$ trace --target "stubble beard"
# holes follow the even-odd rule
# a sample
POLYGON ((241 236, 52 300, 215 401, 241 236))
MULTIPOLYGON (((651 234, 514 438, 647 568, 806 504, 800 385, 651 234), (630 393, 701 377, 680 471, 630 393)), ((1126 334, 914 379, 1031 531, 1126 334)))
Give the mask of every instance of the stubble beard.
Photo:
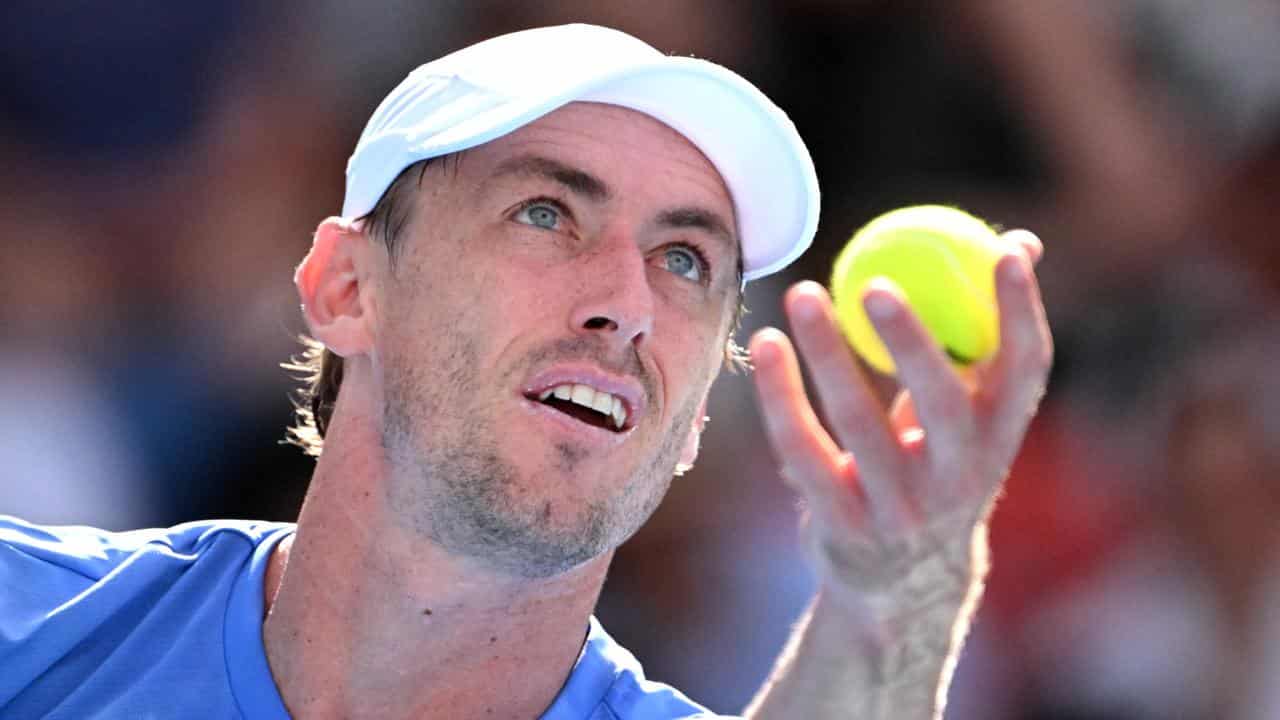
POLYGON ((438 367, 411 369, 411 363, 390 361, 384 382, 386 392, 382 441, 393 468, 386 491, 390 509, 407 527, 452 554, 476 560, 494 570, 521 578, 545 578, 560 574, 614 549, 632 535, 653 513, 669 488, 683 443, 696 414, 697 402, 678 410, 673 426, 649 460, 619 487, 607 488, 605 497, 581 499, 554 493, 565 484, 558 479, 578 471, 584 454, 566 443, 553 449, 554 460, 532 477, 521 478, 521 472, 499 451, 499 432, 519 432, 519 427, 497 428, 487 418, 505 416, 478 406, 478 353, 472 341, 454 337, 441 343, 455 348, 438 367))

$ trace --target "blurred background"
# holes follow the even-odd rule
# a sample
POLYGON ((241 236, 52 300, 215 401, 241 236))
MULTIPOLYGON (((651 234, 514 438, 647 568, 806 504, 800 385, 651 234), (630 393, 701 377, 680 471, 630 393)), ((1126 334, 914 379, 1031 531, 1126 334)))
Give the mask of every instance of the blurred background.
MULTIPOLYGON (((825 198, 816 246, 787 273, 750 286, 746 328, 782 323, 777 300, 790 281, 825 278, 835 253, 855 227, 889 207, 926 202, 957 204, 1006 227, 1033 228, 1048 248, 1039 272, 1057 343, 1049 391, 992 521, 994 572, 954 685, 947 717, 995 720, 1280 718, 1280 456, 1280 243, 1280 4, 1263 0, 950 0, 738 0, 381 2, 226 0, 210 3, 6 1, 0 19, 0 511, 47 523, 81 523, 120 529, 213 517, 295 518, 313 463, 283 441, 293 380, 281 369, 302 326, 289 277, 319 220, 340 208, 345 160, 376 102, 417 64, 495 33, 580 19, 623 28, 665 51, 717 60, 757 83, 791 115, 813 151, 825 198)), ((619 553, 598 611, 606 627, 660 678, 720 712, 738 712, 762 680, 814 587, 797 540, 795 499, 780 485, 761 434, 748 378, 729 375, 714 389, 700 465, 677 483, 653 521, 619 553)))

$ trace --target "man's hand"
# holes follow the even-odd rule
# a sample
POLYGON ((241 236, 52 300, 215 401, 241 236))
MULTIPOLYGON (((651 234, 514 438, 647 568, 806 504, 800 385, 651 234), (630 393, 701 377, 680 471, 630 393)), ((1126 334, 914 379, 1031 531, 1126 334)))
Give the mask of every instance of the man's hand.
POLYGON ((786 336, 773 328, 757 332, 750 345, 765 427, 786 481, 802 495, 806 508, 805 534, 819 567, 820 595, 766 693, 753 702, 752 717, 932 717, 939 709, 952 666, 986 571, 985 520, 1043 393, 1053 348, 1032 267, 1043 251, 1038 239, 1023 230, 1005 234, 1011 250, 997 265, 996 289, 1000 312, 1000 349, 993 358, 963 373, 957 372, 890 283, 874 283, 864 298, 868 314, 894 358, 903 391, 886 413, 839 330, 827 292, 814 282, 797 283, 787 294, 784 307, 826 413, 825 428, 805 392, 796 353, 786 336))

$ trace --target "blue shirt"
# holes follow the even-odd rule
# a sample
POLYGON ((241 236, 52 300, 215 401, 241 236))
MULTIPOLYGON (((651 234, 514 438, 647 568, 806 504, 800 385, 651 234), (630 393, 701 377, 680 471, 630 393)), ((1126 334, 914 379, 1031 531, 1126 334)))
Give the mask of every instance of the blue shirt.
MULTIPOLYGON (((265 572, 275 544, 295 531, 292 524, 242 521, 195 522, 171 528, 112 533, 84 527, 40 527, 0 515, 0 718, 85 720, 91 718, 187 718, 277 720, 289 717, 270 673, 261 637, 265 572)), ((591 618, 584 648, 566 684, 540 720, 664 720, 717 717, 672 688, 645 679, 640 664, 591 618)))

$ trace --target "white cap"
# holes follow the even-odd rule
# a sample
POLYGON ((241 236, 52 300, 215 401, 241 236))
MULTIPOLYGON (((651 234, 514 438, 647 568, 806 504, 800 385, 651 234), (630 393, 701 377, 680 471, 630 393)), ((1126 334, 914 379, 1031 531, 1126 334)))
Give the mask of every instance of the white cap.
POLYGON ((778 271, 796 259, 813 241, 819 213, 819 191, 812 159, 788 116, 750 83, 721 65, 693 58, 668 56, 623 32, 597 26, 578 24, 521 31, 487 40, 418 67, 381 102, 369 121, 349 161, 343 216, 350 220, 367 214, 402 170, 417 161, 463 150, 491 141, 575 100, 628 107, 663 122, 690 140, 718 170, 733 198, 741 239, 745 282, 778 271))

